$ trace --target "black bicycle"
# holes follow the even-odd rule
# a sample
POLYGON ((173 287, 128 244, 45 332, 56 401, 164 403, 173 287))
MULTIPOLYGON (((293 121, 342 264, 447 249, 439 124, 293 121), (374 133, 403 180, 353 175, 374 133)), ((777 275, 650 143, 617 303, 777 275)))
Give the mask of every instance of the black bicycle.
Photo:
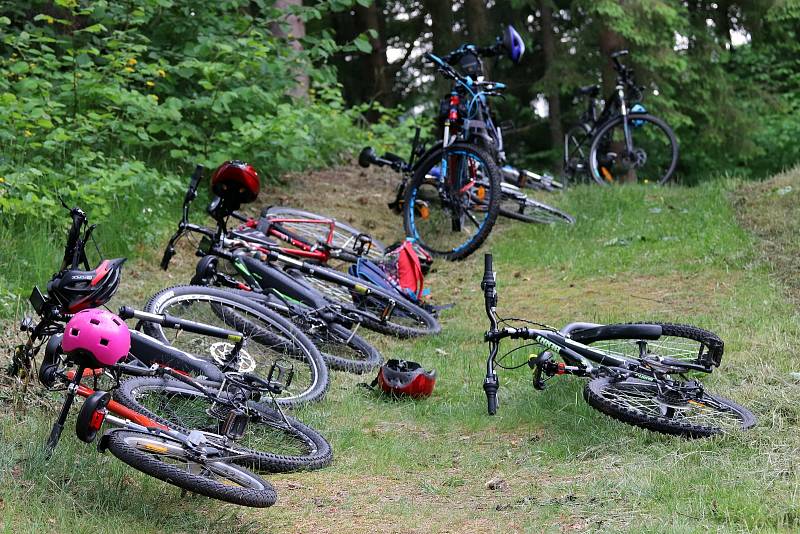
POLYGON ((218 366, 132 331, 130 352, 124 361, 102 368, 90 368, 84 358, 66 354, 60 349, 66 321, 79 309, 101 306, 113 296, 119 283, 122 260, 103 261, 96 270, 90 272, 84 248, 95 226, 88 226, 85 215, 78 207, 70 210, 73 223, 69 233, 61 267, 48 284, 47 295, 35 287, 29 299, 40 320, 24 317, 20 328, 28 334, 28 341, 16 348, 10 372, 27 379, 34 375, 37 354, 45 345, 44 354, 35 376, 49 390, 66 392, 64 402, 47 441, 48 455, 56 448, 76 396, 85 398, 76 422, 76 434, 83 442, 94 442, 105 422, 113 427, 102 434, 99 446, 138 470, 187 490, 230 502, 250 506, 269 506, 277 500, 273 486, 237 464, 245 464, 261 470, 278 471, 321 467, 331 462, 331 452, 326 440, 315 431, 284 414, 274 400, 292 381, 293 365, 274 361, 266 377, 231 370, 239 365, 247 342, 245 333, 165 316, 158 316, 123 307, 119 315, 208 336, 234 343, 218 366), (142 406, 123 399, 113 400, 109 391, 118 392, 123 377, 136 377, 123 382, 129 392, 136 381, 153 380, 162 399, 188 396, 204 417, 204 424, 173 424, 174 419, 136 410, 142 406), (261 402, 262 395, 269 395, 272 407, 261 402), (222 380, 194 379, 189 373, 222 380), (77 269, 83 263, 87 271, 77 269))
POLYGON ((321 325, 329 325, 328 343, 338 339, 340 348, 348 347, 358 352, 346 351, 325 355, 329 362, 355 372, 365 372, 381 362, 376 350, 364 351, 365 347, 354 346, 351 342, 359 339, 353 331, 345 331, 360 325, 384 334, 407 337, 438 333, 440 327, 433 315, 404 299, 397 299, 379 287, 329 268, 286 254, 262 233, 252 228, 242 227, 227 231, 228 218, 236 215, 221 209, 215 200, 208 210, 216 223, 215 230, 188 222, 188 213, 202 174, 201 166, 190 181, 184 203, 183 215, 177 230, 166 247, 161 266, 167 270, 177 242, 186 235, 194 233, 202 236, 196 250, 202 257, 198 263, 193 283, 226 287, 241 291, 238 295, 281 312, 286 312, 302 326, 313 326, 318 333, 322 331, 321 325))
POLYGON ((607 185, 629 183, 656 184, 663 185, 673 178, 678 162, 679 152, 678 143, 672 129, 661 119, 648 113, 640 102, 643 97, 643 88, 636 85, 633 70, 622 64, 619 58, 628 54, 627 49, 611 53, 613 65, 617 73, 617 82, 614 92, 609 96, 598 115, 598 98, 601 88, 596 85, 583 87, 576 91, 576 95, 587 97, 587 110, 581 115, 579 124, 567 131, 564 140, 564 171, 569 180, 580 181, 586 176, 600 184, 607 185))
POLYGON ((709 392, 698 379, 687 377, 691 373, 709 373, 721 363, 724 347, 723 342, 713 333, 690 325, 643 323, 602 325, 589 323, 572 323, 559 330, 536 322, 519 319, 499 319, 496 312, 497 296, 492 254, 487 254, 481 287, 484 292, 485 308, 490 324, 484 340, 490 344, 483 387, 487 397, 489 414, 494 416, 498 407, 497 395, 499 383, 495 368, 513 368, 528 365, 533 371, 533 387, 542 390, 550 377, 566 374, 590 378, 584 389, 584 398, 592 407, 617 420, 652 431, 692 437, 704 437, 722 433, 748 429, 756 425, 756 419, 750 411, 730 400, 709 392), (505 365, 506 358, 523 348, 531 354, 526 361, 515 366, 505 365), (499 356, 500 342, 504 339, 524 340, 523 344, 499 356), (530 324, 538 328, 511 325, 514 321, 530 324))

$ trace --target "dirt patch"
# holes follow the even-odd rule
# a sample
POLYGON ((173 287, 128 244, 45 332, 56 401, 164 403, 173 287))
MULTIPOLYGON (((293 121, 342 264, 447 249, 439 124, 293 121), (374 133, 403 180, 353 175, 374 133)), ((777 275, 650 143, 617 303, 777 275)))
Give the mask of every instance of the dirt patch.
POLYGON ((759 238, 759 248, 775 276, 784 284, 790 297, 796 305, 800 306, 800 232, 800 169, 795 168, 763 182, 746 184, 735 193, 733 199, 740 224, 759 238))
POLYGON ((264 205, 282 205, 292 207, 303 207, 308 206, 310 210, 341 220, 371 234, 388 245, 404 237, 402 217, 391 212, 387 206, 395 197, 396 186, 401 182, 401 176, 390 170, 375 168, 366 169, 355 166, 343 166, 325 170, 287 175, 283 180, 283 184, 270 186, 260 195, 260 202, 264 205))

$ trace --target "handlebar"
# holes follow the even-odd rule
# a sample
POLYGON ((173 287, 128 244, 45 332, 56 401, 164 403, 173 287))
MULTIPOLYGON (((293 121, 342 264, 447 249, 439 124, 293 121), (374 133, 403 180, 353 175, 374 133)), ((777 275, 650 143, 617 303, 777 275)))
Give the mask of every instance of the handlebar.
MULTIPOLYGON (((484 257, 484 273, 480 288, 484 291, 485 306, 486 312, 491 324, 490 332, 496 330, 497 326, 497 318, 495 312, 495 308, 497 304, 496 284, 495 275, 493 269, 493 257, 491 253, 487 253, 484 257)), ((498 349, 498 342, 487 339, 490 343, 490 353, 486 365, 487 366, 486 375, 483 384, 483 388, 487 398, 487 410, 490 415, 495 415, 497 410, 497 393, 499 386, 498 378, 494 371, 495 359, 498 349)))
POLYGON ((450 78, 457 81, 465 81, 464 77, 459 74, 455 69, 446 63, 443 59, 436 55, 432 53, 426 53, 424 57, 434 63, 439 71, 441 73, 446 77, 450 78))
POLYGON ((160 264, 161 269, 167 271, 172 258, 176 252, 175 245, 180 238, 188 231, 193 231, 212 236, 215 234, 206 228, 191 224, 188 219, 189 209, 192 202, 197 196, 197 189, 204 174, 204 165, 197 164, 191 176, 189 185, 184 198, 181 220, 178 225, 178 229, 170 239, 164 251, 160 264))
POLYGON ((367 168, 372 164, 383 167, 388 166, 399 172, 405 171, 410 169, 410 165, 404 159, 397 155, 387 152, 381 157, 377 156, 377 155, 372 147, 365 147, 359 155, 358 162, 361 167, 367 168))
POLYGON ((79 207, 75 207, 70 210, 70 215, 72 219, 72 224, 69 231, 65 248, 64 256, 60 271, 69 267, 73 269, 77 268, 79 262, 80 262, 83 250, 79 243, 80 239, 80 233, 81 229, 87 220, 86 214, 79 207))

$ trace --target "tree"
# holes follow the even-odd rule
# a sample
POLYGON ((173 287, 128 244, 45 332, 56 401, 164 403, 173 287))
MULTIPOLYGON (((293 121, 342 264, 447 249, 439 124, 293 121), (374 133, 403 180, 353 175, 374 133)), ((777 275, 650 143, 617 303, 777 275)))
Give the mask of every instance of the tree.
POLYGON ((541 36, 543 53, 546 71, 546 77, 550 78, 548 85, 547 97, 549 112, 548 119, 552 148, 560 147, 564 136, 561 121, 560 91, 557 82, 553 78, 555 63, 556 48, 552 13, 552 6, 550 0, 539 0, 539 6, 541 18, 541 36))
MULTIPOLYGON (((300 40, 306 36, 305 24, 302 19, 290 10, 295 6, 302 7, 302 0, 276 0, 274 6, 276 9, 287 11, 283 21, 279 22, 274 22, 270 24, 270 30, 276 37, 288 39, 291 46, 296 52, 301 52, 303 48, 300 40), (284 29, 284 25, 288 27, 288 32, 284 29)), ((298 69, 296 75, 297 85, 290 92, 291 95, 299 98, 307 97, 310 83, 308 74, 302 70, 298 69)))

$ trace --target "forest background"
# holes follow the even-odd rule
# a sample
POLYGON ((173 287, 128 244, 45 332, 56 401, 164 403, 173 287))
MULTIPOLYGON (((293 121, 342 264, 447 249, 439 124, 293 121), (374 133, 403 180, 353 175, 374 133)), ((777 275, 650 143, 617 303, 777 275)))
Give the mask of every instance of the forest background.
POLYGON ((558 173, 563 131, 576 122, 585 104, 571 96, 576 87, 601 82, 607 95, 614 83, 608 52, 627 47, 638 82, 646 88, 643 105, 673 126, 681 144, 680 177, 689 184, 731 174, 760 179, 800 161, 800 42, 800 2, 789 0, 455 0, 326 0, 231 0, 9 1, 0 2, 0 250, 0 308, 12 306, 31 284, 49 276, 66 221, 59 196, 69 205, 80 204, 101 227, 105 255, 125 255, 158 242, 174 221, 184 183, 196 162, 212 168, 228 158, 243 158, 256 165, 266 180, 278 180, 288 172, 331 166, 348 160, 364 143, 406 154, 415 125, 431 134, 440 99, 448 87, 423 60, 426 50, 443 54, 465 42, 490 45, 508 23, 523 35, 528 50, 518 66, 505 59, 488 61, 489 76, 508 85, 507 97, 495 107, 499 120, 513 119, 506 134, 513 162, 558 173))

